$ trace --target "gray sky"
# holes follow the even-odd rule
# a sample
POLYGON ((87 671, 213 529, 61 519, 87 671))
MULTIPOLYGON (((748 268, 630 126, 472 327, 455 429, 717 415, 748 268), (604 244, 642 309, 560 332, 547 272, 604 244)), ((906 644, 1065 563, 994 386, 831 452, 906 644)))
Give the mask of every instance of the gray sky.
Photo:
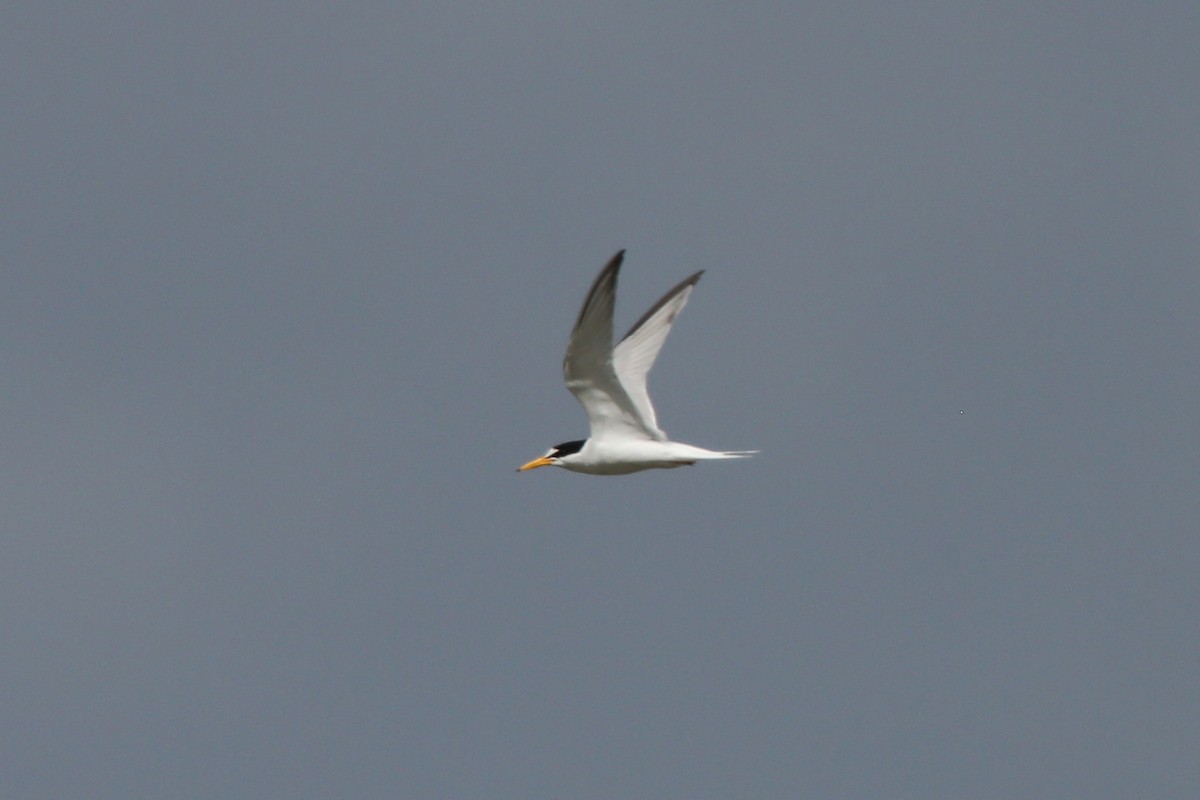
POLYGON ((0 792, 4 797, 839 798, 1194 798, 1200 790, 1200 369, 1200 14, 1195 3, 662 4, 199 4, 16 2, 0 13, 3 122, 0 503, 3 509, 0 792), (568 331, 592 277, 620 247, 628 248, 617 314, 622 329, 684 275, 707 269, 650 379, 661 423, 675 438, 714 448, 763 448, 754 460, 610 479, 513 468, 587 427, 558 370, 568 331))

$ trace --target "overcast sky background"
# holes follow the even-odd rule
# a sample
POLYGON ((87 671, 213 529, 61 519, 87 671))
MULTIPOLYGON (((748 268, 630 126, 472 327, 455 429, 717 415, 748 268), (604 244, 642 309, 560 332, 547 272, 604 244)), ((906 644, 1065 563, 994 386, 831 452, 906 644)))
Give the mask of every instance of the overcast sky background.
POLYGON ((0 13, 3 116, 0 498, 4 553, 0 561, 0 792, 4 797, 839 798, 1196 798, 1200 789, 1200 47, 1200 5, 1180 3, 615 3, 200 4, 13 2, 0 13), (662 424, 675 438, 713 448, 762 448, 751 460, 616 478, 512 470, 554 443, 586 435, 586 417, 560 382, 567 333, 594 274, 618 248, 628 248, 616 313, 621 331, 680 278, 706 268, 649 381, 662 424))

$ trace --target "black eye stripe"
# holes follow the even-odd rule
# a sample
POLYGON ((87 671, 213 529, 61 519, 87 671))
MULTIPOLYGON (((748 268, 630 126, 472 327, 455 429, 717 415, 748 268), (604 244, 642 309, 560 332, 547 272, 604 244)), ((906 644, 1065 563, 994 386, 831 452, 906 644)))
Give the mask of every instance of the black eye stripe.
POLYGON ((581 450, 586 440, 576 440, 555 445, 553 449, 552 457, 560 457, 577 453, 581 450))

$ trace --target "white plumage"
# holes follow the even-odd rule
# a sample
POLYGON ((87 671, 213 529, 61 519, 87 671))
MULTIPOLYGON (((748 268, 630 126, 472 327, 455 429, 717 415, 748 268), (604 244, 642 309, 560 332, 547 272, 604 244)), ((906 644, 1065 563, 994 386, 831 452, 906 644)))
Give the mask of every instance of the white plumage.
POLYGON ((518 468, 521 472, 543 466, 558 466, 569 470, 592 474, 624 474, 652 468, 673 468, 702 460, 744 457, 758 451, 715 451, 669 440, 659 426, 646 386, 646 378, 675 320, 704 271, 699 271, 675 286, 641 317, 614 349, 613 344, 613 315, 618 276, 625 250, 618 252, 599 274, 586 297, 570 337, 563 366, 566 385, 583 406, 589 418, 591 434, 586 440, 569 441, 552 447, 545 455, 518 468))

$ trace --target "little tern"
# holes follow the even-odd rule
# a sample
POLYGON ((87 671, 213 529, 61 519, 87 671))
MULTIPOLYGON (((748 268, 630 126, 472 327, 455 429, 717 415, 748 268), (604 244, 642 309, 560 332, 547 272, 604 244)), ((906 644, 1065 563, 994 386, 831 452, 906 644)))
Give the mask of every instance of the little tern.
POLYGON ((626 474, 648 469, 677 467, 703 460, 743 458, 759 451, 715 451, 671 440, 659 427, 646 387, 646 378, 674 322, 703 273, 702 269, 673 287, 637 321, 614 349, 613 342, 613 315, 617 282, 625 251, 621 249, 597 276, 585 299, 569 339, 563 367, 566 386, 586 410, 590 425, 590 437, 554 445, 542 456, 519 467, 518 472, 553 465, 575 472, 602 475, 626 474))

